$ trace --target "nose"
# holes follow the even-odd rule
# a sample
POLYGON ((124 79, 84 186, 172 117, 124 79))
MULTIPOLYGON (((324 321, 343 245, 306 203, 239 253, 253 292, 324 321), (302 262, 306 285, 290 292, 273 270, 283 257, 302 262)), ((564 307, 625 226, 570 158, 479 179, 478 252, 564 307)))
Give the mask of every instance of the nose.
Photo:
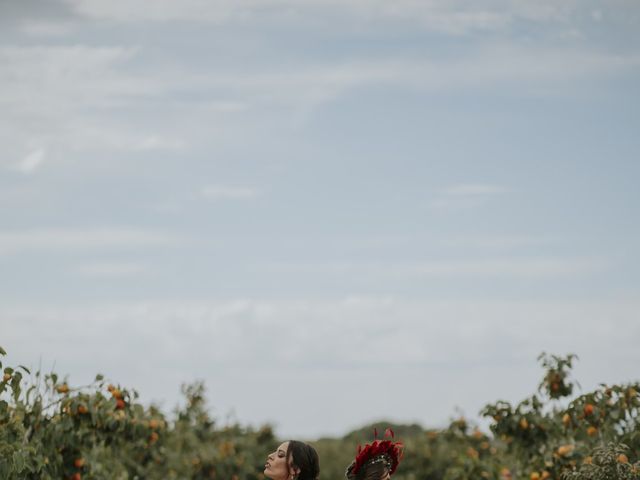
POLYGON ((270 453, 267 458, 269 459, 267 460, 273 460, 274 456, 273 458, 274 453, 270 453))

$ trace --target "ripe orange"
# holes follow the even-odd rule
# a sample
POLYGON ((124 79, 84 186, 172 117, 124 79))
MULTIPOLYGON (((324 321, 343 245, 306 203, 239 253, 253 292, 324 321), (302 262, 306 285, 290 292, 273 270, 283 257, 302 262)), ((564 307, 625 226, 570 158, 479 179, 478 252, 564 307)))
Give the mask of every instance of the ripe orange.
POLYGON ((560 456, 565 457, 571 454, 573 451, 575 447, 573 444, 567 444, 560 446, 557 450, 557 454, 560 456))
POLYGON ((562 418, 562 422, 565 427, 568 427, 571 423, 571 416, 567 413, 565 413, 562 418))
POLYGON ((529 428, 529 424, 528 420, 524 417, 520 419, 519 425, 521 429, 526 430, 529 428))
POLYGON ((69 392, 69 388, 67 384, 65 383, 66 384, 59 385, 56 389, 57 392, 61 394, 65 394, 69 392))
POLYGON ((587 433, 589 436, 593 436, 597 435, 598 431, 598 429, 597 428, 593 426, 589 426, 587 429, 587 433))
POLYGON ((589 416, 593 414, 594 410, 594 406, 591 404, 587 403, 584 407, 584 412, 585 416, 589 416))
POLYGON ((78 458, 74 460, 74 466, 78 469, 82 468, 84 466, 85 462, 86 461, 82 458, 78 458))
POLYGON ((149 422, 149 427, 152 429, 157 429, 159 425, 159 422, 155 419, 151 419, 149 422))
POLYGON ((6 382, 10 381, 12 377, 11 374, 7 373, 5 373, 3 377, 3 381, 6 382))
POLYGON ((150 444, 151 443, 155 443, 158 439, 159 437, 158 433, 154 431, 155 432, 151 432, 149 439, 150 444))
POLYGON ((620 463, 627 463, 629 462, 628 457, 624 454, 620 454, 619 456, 618 454, 617 461, 620 463))
POLYGON ((121 410, 123 410, 124 409, 126 404, 125 403, 121 398, 118 398, 116 402, 116 409, 121 410))
POLYGON ((540 480, 540 474, 537 472, 532 472, 530 475, 530 480, 540 480))
POLYGON ((80 404, 77 409, 78 414, 84 414, 88 413, 88 410, 86 406, 82 404, 80 404))
POLYGON ((500 472, 501 478, 501 480, 510 480, 512 479, 512 475, 510 471, 507 467, 503 467, 500 472))
POLYGON ((81 474, 79 473, 74 473, 76 474, 72 475, 71 480, 81 480, 81 474))

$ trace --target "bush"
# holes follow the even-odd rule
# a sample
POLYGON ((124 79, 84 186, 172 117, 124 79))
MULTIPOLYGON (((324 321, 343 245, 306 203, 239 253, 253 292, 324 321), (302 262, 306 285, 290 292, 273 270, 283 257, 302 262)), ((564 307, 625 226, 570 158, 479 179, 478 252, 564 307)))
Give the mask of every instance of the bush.
MULTIPOLYGON (((54 373, 32 375, 26 367, 5 367, 0 385, 0 479, 196 479, 263 480, 262 471, 265 457, 278 443, 269 425, 256 429, 236 424, 220 426, 208 413, 204 387, 201 382, 183 387, 185 406, 175 410, 170 420, 157 407, 140 405, 136 391, 106 383, 100 374, 90 385, 74 386, 54 373)), ((571 398, 577 384, 570 379, 570 372, 575 355, 561 357, 543 355, 539 357, 545 374, 536 392, 515 405, 502 401, 487 405, 480 414, 491 420, 490 432, 484 432, 465 418, 454 418, 446 429, 426 430, 418 425, 395 425, 384 421, 358 429, 341 438, 324 438, 314 442, 321 459, 321 480, 344 478, 344 471, 355 455, 357 445, 371 441, 374 428, 383 431, 390 426, 405 446, 405 456, 393 480, 640 480, 639 384, 602 385, 596 390, 571 398)))

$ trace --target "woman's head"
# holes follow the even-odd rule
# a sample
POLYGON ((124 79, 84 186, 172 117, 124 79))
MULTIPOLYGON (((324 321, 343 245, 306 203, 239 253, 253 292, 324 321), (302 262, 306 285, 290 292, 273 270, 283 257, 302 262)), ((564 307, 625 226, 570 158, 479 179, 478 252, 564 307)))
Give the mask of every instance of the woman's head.
MULTIPOLYGON (((348 480, 390 480, 391 475, 395 472, 402 458, 403 450, 403 446, 401 442, 394 442, 391 440, 376 440, 371 443, 358 447, 358 452, 354 460, 348 467, 345 475, 348 480)), ((385 436, 394 436, 392 429, 387 429, 385 436)))
POLYGON ((314 448, 303 442, 292 440, 280 444, 274 453, 269 454, 265 466, 264 475, 273 480, 317 480, 319 473, 319 458, 317 453, 314 448))
POLYGON ((348 480, 390 480, 390 472, 387 464, 383 462, 376 462, 367 464, 360 468, 357 473, 353 474, 353 468, 356 462, 354 460, 347 470, 346 476, 348 480))

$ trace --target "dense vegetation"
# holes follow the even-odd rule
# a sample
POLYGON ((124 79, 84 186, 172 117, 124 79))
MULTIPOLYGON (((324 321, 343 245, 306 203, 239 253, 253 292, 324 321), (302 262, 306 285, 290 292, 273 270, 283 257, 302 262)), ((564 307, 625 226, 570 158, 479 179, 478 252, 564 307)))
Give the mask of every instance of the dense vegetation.
MULTIPOLYGON (((24 367, 4 367, 0 390, 0 479, 196 479, 259 480, 266 455, 279 442, 268 425, 257 429, 240 425, 218 425, 208 412, 202 383, 184 387, 185 406, 175 410, 170 418, 155 407, 139 405, 135 391, 107 384, 99 374, 91 385, 74 388, 54 374, 31 373, 24 367)), ((394 478, 398 480, 462 480, 471 479, 520 480, 591 480, 640 479, 640 429, 638 422, 640 384, 603 385, 595 391, 576 396, 570 374, 575 356, 562 357, 542 355, 543 379, 536 392, 515 405, 501 401, 486 406, 480 414, 491 420, 490 432, 483 432, 464 418, 454 419, 446 429, 424 429, 418 425, 391 425, 380 421, 377 426, 382 431, 390 425, 405 445, 405 457, 394 478)), ((369 425, 338 439, 320 439, 314 442, 321 457, 321 480, 341 479, 359 444, 370 440, 374 425, 369 425)))

